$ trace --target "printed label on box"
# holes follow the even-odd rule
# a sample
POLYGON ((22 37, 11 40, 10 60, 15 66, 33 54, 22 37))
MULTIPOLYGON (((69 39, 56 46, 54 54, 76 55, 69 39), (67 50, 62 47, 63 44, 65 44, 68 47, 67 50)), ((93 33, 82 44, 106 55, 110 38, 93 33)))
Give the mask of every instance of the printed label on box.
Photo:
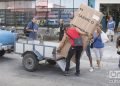
POLYGON ((94 14, 92 18, 98 21, 101 19, 97 16, 95 15, 94 14))

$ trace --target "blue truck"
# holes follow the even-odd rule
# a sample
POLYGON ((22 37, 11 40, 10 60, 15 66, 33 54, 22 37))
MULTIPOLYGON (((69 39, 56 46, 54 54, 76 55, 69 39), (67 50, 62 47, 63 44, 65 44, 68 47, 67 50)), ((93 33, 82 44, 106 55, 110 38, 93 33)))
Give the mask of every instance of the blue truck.
POLYGON ((17 38, 17 34, 13 32, 5 30, 0 30, 0 57, 1 57, 6 53, 4 52, 13 50, 14 46, 14 44, 17 38))

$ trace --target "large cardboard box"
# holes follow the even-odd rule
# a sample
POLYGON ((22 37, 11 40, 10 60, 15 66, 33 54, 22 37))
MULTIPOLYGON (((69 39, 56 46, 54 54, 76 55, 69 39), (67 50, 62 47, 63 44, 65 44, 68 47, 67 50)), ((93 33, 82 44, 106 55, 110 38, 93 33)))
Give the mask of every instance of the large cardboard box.
POLYGON ((70 47, 71 45, 69 41, 68 40, 67 38, 66 41, 61 45, 63 45, 60 53, 57 53, 56 58, 59 59, 63 58, 64 56, 66 58, 70 47))
POLYGON ((75 16, 71 22, 70 23, 75 26, 86 32, 91 33, 89 34, 93 34, 94 30, 95 32, 96 26, 99 22, 100 24, 101 19, 102 21, 103 14, 100 12, 99 12, 92 8, 86 5, 82 4, 81 4, 79 9, 75 12, 75 16))
MULTIPOLYGON (((63 72, 64 70, 65 72, 66 62, 65 57, 64 59, 59 59, 61 60, 56 61, 59 66, 63 72)), ((76 65, 75 64, 73 61, 70 61, 70 69, 75 68, 76 65)))
MULTIPOLYGON (((68 39, 67 38, 63 45, 60 53, 59 54, 58 58, 63 57, 65 57, 66 58, 70 47, 71 45, 68 39)), ((88 42, 88 37, 84 36, 82 36, 83 44, 83 50, 87 49, 86 48, 86 46, 88 42)), ((73 57, 74 57, 74 56, 73 55, 73 57)))
MULTIPOLYGON (((64 57, 66 58, 68 54, 69 49, 71 46, 71 44, 70 43, 67 39, 65 43, 64 43, 60 53, 57 54, 56 57, 58 60, 64 57)), ((76 63, 74 62, 76 62, 75 59, 75 55, 73 55, 72 59, 72 62, 76 63)), ((84 42, 85 42, 85 41, 84 40, 84 42)), ((85 46, 84 45, 84 47, 85 47, 85 46)))

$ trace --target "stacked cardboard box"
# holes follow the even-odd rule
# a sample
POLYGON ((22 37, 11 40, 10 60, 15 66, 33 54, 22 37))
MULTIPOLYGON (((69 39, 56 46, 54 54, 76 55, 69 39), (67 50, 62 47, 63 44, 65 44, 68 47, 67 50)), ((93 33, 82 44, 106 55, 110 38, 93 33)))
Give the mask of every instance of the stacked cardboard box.
MULTIPOLYGON (((100 12, 99 12, 92 8, 86 5, 82 4, 81 4, 79 9, 75 12, 75 16, 71 22, 71 24, 72 24, 77 27, 81 29, 80 30, 84 31, 90 34, 93 34, 96 28, 97 24, 99 24, 100 23, 103 16, 104 15, 100 12)), ((62 48, 61 55, 65 57, 66 57, 69 49, 70 45, 69 41, 67 41, 64 43, 64 47, 62 48)), ((89 42, 88 37, 84 36, 83 36, 82 39, 83 39, 83 43, 84 45, 83 46, 85 50, 88 40, 89 42)))
MULTIPOLYGON (((81 4, 79 9, 75 12, 75 15, 73 19, 70 23, 75 26, 81 30, 90 34, 93 34, 96 28, 97 24, 99 24, 101 22, 103 15, 101 12, 99 12, 92 8, 86 5, 82 4, 81 4)), ((62 57, 67 57, 68 51, 71 45, 70 44, 68 40, 63 44, 63 47, 60 54, 62 57)), ((84 36, 82 36, 83 42, 83 48, 85 49, 89 40, 88 41, 88 37, 84 36)), ((75 61, 74 58, 75 59, 73 55, 73 60, 75 63, 75 61)))
POLYGON ((97 11, 94 9, 86 5, 82 4, 81 3, 79 10, 78 8, 77 12, 75 12, 75 16, 71 22, 71 24, 79 28, 84 31, 92 34, 95 30, 96 29, 96 25, 100 23, 102 19, 103 15, 101 12, 97 11))

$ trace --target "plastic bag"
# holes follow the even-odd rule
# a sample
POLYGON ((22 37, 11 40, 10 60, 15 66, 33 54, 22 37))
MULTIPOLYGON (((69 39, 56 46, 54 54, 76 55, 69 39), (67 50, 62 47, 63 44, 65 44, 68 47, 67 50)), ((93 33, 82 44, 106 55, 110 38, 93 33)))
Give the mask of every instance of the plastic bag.
POLYGON ((109 41, 108 36, 107 38, 107 34, 102 31, 101 36, 102 42, 105 43, 109 41))

